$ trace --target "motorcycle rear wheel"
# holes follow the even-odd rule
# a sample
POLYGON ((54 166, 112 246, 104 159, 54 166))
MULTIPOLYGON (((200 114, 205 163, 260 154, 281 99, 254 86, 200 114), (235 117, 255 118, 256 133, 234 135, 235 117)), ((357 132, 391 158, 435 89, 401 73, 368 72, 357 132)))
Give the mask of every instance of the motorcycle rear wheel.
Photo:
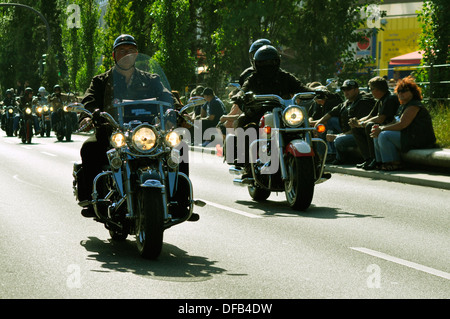
POLYGON ((272 191, 267 190, 257 186, 248 186, 248 191, 253 200, 258 201, 264 201, 270 196, 271 192, 272 191))
POLYGON ((286 165, 288 178, 285 182, 285 193, 288 204, 293 209, 303 211, 309 207, 312 201, 314 192, 314 172, 313 157, 295 157, 288 153, 286 160, 286 165))
POLYGON ((138 250, 141 256, 147 259, 156 259, 161 253, 163 241, 164 223, 164 204, 161 192, 157 189, 147 188, 141 187, 137 192, 136 230, 136 242, 138 250))

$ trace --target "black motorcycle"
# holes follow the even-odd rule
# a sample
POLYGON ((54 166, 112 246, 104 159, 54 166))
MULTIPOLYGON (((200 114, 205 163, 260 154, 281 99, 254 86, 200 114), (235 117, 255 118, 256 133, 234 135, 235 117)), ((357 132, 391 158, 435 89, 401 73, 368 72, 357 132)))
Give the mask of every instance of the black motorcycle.
POLYGON ((14 117, 16 116, 17 112, 17 108, 11 105, 6 107, 2 116, 1 127, 6 133, 7 137, 12 137, 14 132, 13 127, 14 117))
POLYGON ((59 108, 54 112, 56 113, 54 118, 56 123, 54 123, 55 128, 54 129, 56 137, 58 141, 63 141, 64 139, 67 141, 71 141, 71 138, 74 127, 73 113, 68 109, 67 104, 61 108, 59 108))
POLYGON ((53 110, 53 108, 48 106, 48 105, 37 106, 36 111, 40 126, 40 133, 41 137, 45 137, 43 136, 49 137, 51 132, 51 113, 53 110))
POLYGON ((27 107, 22 110, 24 111, 18 111, 22 113, 21 114, 19 122, 19 137, 24 144, 31 144, 33 133, 34 120, 33 113, 31 107, 27 107))

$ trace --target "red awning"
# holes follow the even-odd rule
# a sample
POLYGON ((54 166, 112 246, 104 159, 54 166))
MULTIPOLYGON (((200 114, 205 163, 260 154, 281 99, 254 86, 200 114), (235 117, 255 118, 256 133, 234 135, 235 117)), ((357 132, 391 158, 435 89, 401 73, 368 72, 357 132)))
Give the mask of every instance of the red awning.
POLYGON ((422 51, 416 51, 410 53, 395 57, 390 60, 389 64, 392 65, 419 65, 422 59, 423 58, 422 51))

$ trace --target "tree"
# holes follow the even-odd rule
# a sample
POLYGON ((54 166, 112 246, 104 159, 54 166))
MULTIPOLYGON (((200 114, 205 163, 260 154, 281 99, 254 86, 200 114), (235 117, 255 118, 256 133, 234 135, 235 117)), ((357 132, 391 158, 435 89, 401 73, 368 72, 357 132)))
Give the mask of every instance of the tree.
MULTIPOLYGON (((422 9, 418 14, 418 19, 421 23, 422 32, 419 39, 419 46, 423 53, 423 57, 422 64, 429 65, 442 65, 450 62, 450 52, 449 48, 450 38, 450 2, 446 0, 435 0, 431 1, 424 1, 422 9)), ((416 72, 418 81, 433 82, 447 81, 450 77, 450 67, 444 67, 425 69, 421 72, 416 72)), ((449 84, 432 84, 432 89, 425 87, 425 94, 432 98, 444 99, 448 98, 449 84)))
POLYGON ((189 80, 193 77, 195 69, 195 61, 191 51, 191 42, 195 38, 190 32, 189 8, 190 4, 188 0, 155 0, 150 9, 150 14, 154 21, 151 36, 152 41, 158 48, 154 55, 155 59, 159 62, 166 74, 172 87, 177 90, 182 91, 189 80))

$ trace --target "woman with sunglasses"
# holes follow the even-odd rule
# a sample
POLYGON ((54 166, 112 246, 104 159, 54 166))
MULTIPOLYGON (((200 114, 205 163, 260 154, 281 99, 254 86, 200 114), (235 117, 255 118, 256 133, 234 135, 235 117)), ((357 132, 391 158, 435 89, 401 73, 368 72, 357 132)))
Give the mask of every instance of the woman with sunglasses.
POLYGON ((406 152, 412 149, 434 148, 436 139, 432 124, 431 116, 428 111, 422 103, 422 97, 421 90, 410 75, 398 82, 395 91, 398 95, 400 106, 394 123, 373 128, 371 134, 374 139, 375 152, 377 161, 382 163, 382 170, 389 171, 397 170, 402 168, 400 153, 406 152))

